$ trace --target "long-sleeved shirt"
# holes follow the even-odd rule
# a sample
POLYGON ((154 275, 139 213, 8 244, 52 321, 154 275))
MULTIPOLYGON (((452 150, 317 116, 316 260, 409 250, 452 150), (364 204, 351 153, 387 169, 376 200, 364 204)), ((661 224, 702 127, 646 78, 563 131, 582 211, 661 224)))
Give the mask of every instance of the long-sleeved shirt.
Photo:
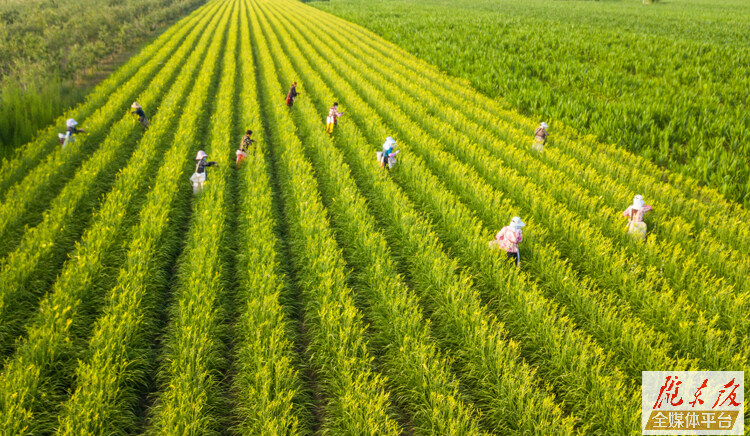
POLYGON ((215 161, 207 162, 204 158, 197 163, 195 172, 199 174, 204 173, 206 172, 206 168, 212 166, 216 166, 216 162, 215 161))
POLYGON ((137 116, 145 118, 145 114, 142 108, 143 107, 139 107, 132 113, 139 115, 137 116))
POLYGON ((633 214, 633 210, 632 204, 624 211, 622 215, 632 221, 637 222, 642 222, 644 217, 645 213, 652 210, 652 206, 648 205, 644 205, 638 213, 633 214))
POLYGON ((244 135, 240 146, 240 150, 243 152, 247 152, 247 151, 250 147, 254 141, 250 136, 244 135))
POLYGON ((541 127, 538 127, 535 132, 535 136, 540 138, 545 141, 548 135, 548 133, 545 128, 541 127))
POLYGON ((343 113, 339 112, 338 111, 337 107, 334 106, 329 109, 329 113, 328 116, 332 118, 335 122, 339 117, 341 117, 343 113))
POLYGON ((296 86, 292 86, 290 89, 289 94, 288 94, 290 98, 295 99, 297 95, 296 86))
POLYGON ((67 127, 66 131, 69 132, 69 136, 75 134, 82 132, 84 130, 78 129, 74 126, 75 127, 67 127))
POLYGON ((510 253, 518 253, 518 243, 522 242, 523 237, 521 229, 514 229, 509 226, 505 226, 498 232, 495 238, 501 248, 510 253))

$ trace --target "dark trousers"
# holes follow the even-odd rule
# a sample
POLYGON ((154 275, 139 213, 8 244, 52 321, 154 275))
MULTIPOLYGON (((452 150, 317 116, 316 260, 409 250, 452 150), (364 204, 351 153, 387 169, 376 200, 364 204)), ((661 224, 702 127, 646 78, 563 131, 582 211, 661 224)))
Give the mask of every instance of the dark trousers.
POLYGON ((519 258, 518 253, 507 252, 507 256, 510 260, 511 258, 515 263, 517 266, 519 263, 519 258))

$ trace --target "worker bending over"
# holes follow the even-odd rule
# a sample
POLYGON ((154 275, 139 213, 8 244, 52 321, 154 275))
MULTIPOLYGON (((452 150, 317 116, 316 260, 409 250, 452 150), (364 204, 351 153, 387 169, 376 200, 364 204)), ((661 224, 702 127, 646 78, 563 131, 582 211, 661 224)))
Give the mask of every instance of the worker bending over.
POLYGON ((64 134, 59 132, 58 136, 60 140, 63 149, 70 143, 75 142, 75 138, 74 135, 78 133, 85 133, 85 130, 77 128, 78 123, 72 118, 66 120, 66 131, 64 134))
POLYGON ((523 239, 522 229, 525 225, 518 216, 512 218, 508 226, 503 227, 497 234, 494 240, 489 243, 490 248, 501 248, 506 251, 508 258, 515 262, 516 266, 520 266, 520 253, 518 245, 523 239))
POLYGON ((131 108, 134 111, 130 113, 138 116, 138 119, 142 126, 146 129, 149 127, 149 120, 146 118, 145 113, 142 108, 140 104, 136 101, 132 103, 131 108))
POLYGON ((256 142, 252 137, 253 132, 251 130, 247 130, 241 141, 240 147, 236 152, 236 165, 239 167, 241 161, 246 158, 252 146, 252 144, 256 142))
POLYGON ((193 187, 193 193, 196 194, 200 193, 207 178, 207 167, 217 166, 216 161, 207 161, 208 155, 202 150, 197 152, 196 161, 196 167, 194 172, 190 179, 193 187))
POLYGON ((292 83, 292 84, 286 98, 286 102, 287 106, 292 107, 295 100, 298 94, 296 88, 296 81, 292 83))
POLYGON ((623 213, 624 217, 628 218, 628 233, 637 238, 641 239, 645 239, 647 231, 647 226, 643 219, 645 213, 652 210, 651 205, 645 205, 642 195, 634 195, 633 204, 628 207, 623 213))
POLYGON ((376 152, 377 158, 381 166, 387 170, 393 167, 396 163, 396 156, 400 151, 394 151, 396 146, 396 142, 393 138, 388 136, 385 141, 382 148, 382 152, 376 152))
POLYGON ((539 127, 535 131, 535 140, 533 146, 534 149, 540 152, 543 151, 543 148, 547 141, 548 134, 547 130, 548 126, 545 122, 541 122, 539 127))

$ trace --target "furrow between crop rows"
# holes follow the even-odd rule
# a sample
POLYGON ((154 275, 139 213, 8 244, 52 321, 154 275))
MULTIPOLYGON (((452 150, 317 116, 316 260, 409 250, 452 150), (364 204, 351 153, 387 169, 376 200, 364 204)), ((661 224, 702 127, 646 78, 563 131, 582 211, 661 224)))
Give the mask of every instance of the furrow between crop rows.
POLYGON ((178 261, 177 286, 172 295, 173 301, 171 305, 159 377, 162 388, 151 414, 152 418, 150 433, 162 435, 219 434, 221 429, 227 427, 227 399, 220 388, 222 374, 227 373, 224 342, 226 315, 225 303, 228 283, 225 247, 229 236, 226 226, 228 206, 227 202, 230 164, 233 123, 237 42, 239 30, 239 2, 233 2, 233 10, 227 30, 227 38, 217 90, 214 95, 209 94, 209 101, 213 101, 213 108, 205 152, 218 164, 217 168, 208 170, 205 186, 193 202, 192 218, 186 244, 178 261))
POLYGON ((152 344, 158 324, 155 318, 169 280, 169 267, 178 252, 181 237, 180 228, 189 216, 189 184, 185 183, 191 165, 192 151, 189 146, 195 138, 202 138, 201 124, 208 118, 206 112, 206 99, 215 83, 216 65, 207 65, 207 60, 219 58, 223 51, 231 3, 226 3, 223 13, 214 15, 213 20, 218 23, 213 37, 202 38, 199 50, 194 51, 185 70, 191 71, 197 68, 200 74, 194 81, 187 74, 177 79, 176 83, 183 87, 193 86, 183 110, 174 140, 157 175, 153 189, 149 191, 123 265, 119 272, 118 283, 109 293, 102 316, 98 319, 88 346, 87 356, 80 361, 75 371, 75 388, 71 397, 63 406, 58 433, 76 435, 110 433, 132 431, 139 427, 142 420, 138 415, 137 404, 147 387, 150 369, 153 365, 152 344))
MULTIPOLYGON (((134 127, 130 120, 123 120, 97 152, 81 168, 74 179, 69 182, 44 214, 44 220, 25 234, 18 247, 3 260, 0 274, 0 342, 5 355, 11 342, 19 332, 19 325, 35 308, 33 299, 45 291, 50 281, 54 279, 67 253, 88 223, 91 211, 98 203, 97 197, 105 192, 116 177, 117 169, 125 163, 138 143, 142 142, 140 126, 134 127)), ((144 97, 144 101, 162 102, 168 83, 181 65, 184 58, 193 48, 191 44, 184 44, 166 66, 172 74, 165 74, 153 82, 144 97)), ((154 119, 155 123, 170 116, 157 113, 154 119)), ((201 32, 193 32, 193 41, 201 32)))
MULTIPOLYGON (((403 259, 407 259, 409 270, 409 274, 417 274, 411 270, 425 268, 424 273, 428 273, 427 277, 440 271, 444 271, 442 277, 438 278, 433 277, 432 280, 419 279, 420 284, 427 285, 430 283, 445 283, 450 290, 444 298, 448 298, 447 302, 452 302, 458 305, 454 310, 465 315, 469 315, 469 319, 482 319, 481 328, 473 333, 467 332, 460 334, 462 328, 467 328, 465 327, 448 317, 444 322, 452 324, 454 329, 452 333, 444 336, 446 340, 459 342, 453 346, 467 345, 464 342, 474 334, 478 335, 470 343, 477 340, 486 341, 483 345, 476 348, 477 350, 497 347, 497 345, 492 345, 492 337, 497 338, 497 333, 491 334, 486 330, 489 322, 489 328, 492 329, 492 317, 484 312, 477 304, 474 298, 475 303, 471 303, 473 298, 469 297, 472 293, 468 288, 462 292, 463 297, 451 294, 457 292, 457 290, 465 287, 467 283, 467 277, 460 278, 457 283, 450 279, 456 266, 445 268, 453 262, 446 259, 422 259, 423 256, 430 256, 431 253, 440 252, 439 248, 433 246, 435 237, 434 236, 420 237, 415 236, 419 233, 431 233, 424 223, 420 231, 416 233, 416 229, 408 228, 398 231, 399 237, 405 238, 392 245, 395 248, 402 245, 412 246, 415 251, 410 248, 405 252, 400 250, 399 254, 403 259)), ((409 204, 409 200, 403 199, 403 194, 399 194, 398 191, 394 191, 392 185, 386 183, 385 186, 380 185, 375 188, 364 189, 368 192, 378 192, 378 194, 371 196, 370 199, 374 204, 383 204, 380 202, 387 202, 385 207, 381 206, 377 208, 378 212, 389 214, 387 219, 381 219, 381 227, 395 232, 394 225, 400 225, 402 220, 422 222, 422 220, 416 217, 413 212, 406 213, 403 206, 399 207, 396 205, 409 204)), ((373 163, 374 152, 369 152, 364 149, 365 144, 359 135, 358 131, 355 129, 350 138, 349 133, 350 126, 344 119, 336 129, 340 129, 334 134, 339 144, 338 138, 345 137, 340 142, 353 149, 359 150, 360 156, 364 153, 367 157, 367 162, 371 164, 373 163), (355 144, 351 137, 358 138, 355 144)), ((523 425, 519 423, 524 414, 532 413, 532 415, 524 418, 522 422, 529 422, 531 426, 537 425, 544 420, 538 418, 534 419, 532 410, 535 408, 530 405, 512 415, 511 420, 512 424, 507 423, 499 424, 497 420, 492 427, 497 428, 516 428, 523 425)), ((519 401, 516 397, 508 398, 487 395, 488 391, 482 394, 488 396, 482 400, 495 402, 496 406, 498 410, 484 411, 485 414, 497 413, 504 417, 507 417, 507 409, 511 406, 505 402, 519 401), (500 412, 502 409, 505 415, 500 412)), ((496 365, 508 358, 500 360, 481 363, 481 359, 474 361, 469 360, 467 368, 467 377, 471 374, 472 365, 478 365, 481 369, 481 365, 496 365)), ((368 165, 363 162, 357 162, 357 165, 353 166, 356 175, 358 171, 365 171, 370 173, 380 171, 375 168, 375 165, 368 165)), ((436 327, 442 325, 434 317, 445 309, 449 313, 453 312, 446 307, 440 307, 440 309, 435 309, 433 313, 433 322, 436 327)), ((505 370, 483 371, 477 371, 478 374, 494 374, 498 377, 507 370, 508 363, 505 363, 505 370)), ((369 126, 374 129, 382 129, 384 137, 386 131, 383 126, 373 126, 375 122, 372 117, 365 117, 369 126)), ((311 92, 316 93, 318 89, 326 86, 316 81, 310 85, 311 92)), ((484 388, 490 387, 489 380, 479 380, 479 385, 485 384, 484 388)), ((424 295, 430 298, 437 298, 440 303, 440 297, 428 292, 424 295)), ((286 52, 294 59, 298 50, 290 50, 286 52)), ((477 352, 474 350, 466 350, 465 348, 461 351, 467 353, 467 357, 470 357, 472 352, 477 352)), ((544 399, 536 404, 544 404, 549 407, 548 399, 544 399)), ((516 384, 521 377, 520 374, 512 378, 516 384)), ((314 62, 316 69, 320 69, 322 62, 314 62)), ((374 178, 380 183, 384 183, 382 176, 374 178)), ((318 102, 318 109, 320 110, 324 102, 318 102)), ((556 412, 552 412, 549 416, 555 416, 556 412)), ((507 388, 498 391, 505 391, 507 396, 507 388)), ((527 393, 529 388, 522 388, 527 393)), ((359 181, 365 185, 360 176, 359 181)), ((535 401, 532 399, 526 399, 526 401, 535 401)), ((306 76, 306 81, 311 79, 306 76)), ((339 93, 338 97, 343 97, 339 93)), ((521 404, 516 404, 517 408, 521 404)), ((559 426, 559 422, 554 425, 559 426)), ((558 430, 564 430, 559 427, 558 430)), ((475 330, 478 326, 473 327, 475 330)), ((357 110, 361 109, 357 106, 357 110)), ((476 370, 476 366, 472 369, 476 370)), ((554 431, 550 429, 547 431, 554 431)))
MULTIPOLYGON (((352 265, 357 265, 354 281, 359 298, 364 299, 364 315, 375 326, 371 334, 378 353, 385 355, 379 361, 395 399, 401 409, 408 411, 411 431, 417 434, 479 434, 472 408, 463 404, 446 359, 441 356, 428 331, 419 304, 399 278, 382 235, 376 231, 374 219, 366 209, 364 198, 358 195, 354 182, 340 158, 327 152, 332 146, 321 129, 317 111, 307 100, 301 99, 294 110, 300 139, 315 168, 324 198, 345 255, 352 265)), ((277 57, 277 69, 287 82, 291 82, 291 66, 281 57, 277 57)), ((274 37, 270 45, 274 52, 282 52, 274 37)), ((268 29, 265 34, 271 35, 274 30, 268 29)))
MULTIPOLYGON (((45 428, 61 400, 65 398, 66 384, 71 383, 72 366, 82 354, 84 340, 104 298, 103 294, 115 284, 116 266, 123 261, 122 248, 127 239, 145 190, 150 184, 169 144, 176 121, 175 114, 183 100, 183 94, 188 81, 183 81, 169 91, 162 108, 163 119, 156 118, 126 167, 121 170, 111 192, 107 195, 81 240, 67 262, 49 294, 41 301, 39 311, 27 328, 27 336, 8 362, 0 380, 2 395, 3 427, 10 433, 21 433, 22 428, 27 427, 29 432, 45 428)), ((194 32, 212 31, 210 27, 196 26, 194 32)))
POLYGON ((252 127, 256 140, 255 149, 238 171, 239 186, 237 239, 239 250, 237 258, 238 289, 234 300, 239 312, 238 319, 234 327, 236 345, 233 351, 235 370, 232 386, 236 401, 234 413, 237 423, 237 432, 244 434, 309 434, 311 419, 310 406, 297 367, 301 361, 293 349, 292 321, 284 310, 285 279, 280 268, 281 254, 275 232, 275 221, 273 200, 263 125, 266 121, 261 120, 256 72, 250 41, 247 1, 241 1, 240 59, 241 97, 238 105, 241 124, 247 128, 252 127))
MULTIPOLYGON (((258 68, 261 76, 261 93, 264 97, 263 112, 271 128, 271 142, 283 195, 284 211, 289 224, 290 243, 297 280, 302 298, 303 321, 308 341, 308 363, 317 374, 317 385, 324 402, 321 431, 337 434, 397 434, 401 431, 392 416, 389 394, 385 390, 383 377, 371 369, 371 359, 365 340, 364 326, 359 312, 353 304, 351 288, 346 284, 343 259, 334 239, 318 192, 310 163, 304 157, 299 139, 294 136, 294 127, 287 111, 273 96, 283 96, 283 91, 276 77, 265 37, 260 31, 257 13, 253 13, 251 26, 258 68)), ((259 4, 250 2, 255 10, 259 4)))

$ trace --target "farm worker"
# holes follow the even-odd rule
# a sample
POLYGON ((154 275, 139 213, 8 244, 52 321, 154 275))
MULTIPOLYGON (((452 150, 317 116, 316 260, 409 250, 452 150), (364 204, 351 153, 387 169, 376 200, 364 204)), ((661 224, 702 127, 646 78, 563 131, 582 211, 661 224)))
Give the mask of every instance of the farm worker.
POLYGON ((294 81, 291 86, 290 90, 286 98, 286 104, 290 107, 292 107, 295 100, 298 94, 296 88, 296 81, 294 81))
POLYGON ((628 233, 640 239, 645 239, 647 230, 647 226, 643 219, 645 213, 653 209, 651 205, 645 205, 642 195, 634 195, 633 204, 628 207, 623 213, 624 217, 628 218, 628 233))
POLYGON ((497 234, 494 240, 489 243, 490 248, 501 248, 505 250, 508 258, 513 260, 517 266, 520 266, 520 254, 518 244, 523 240, 522 229, 525 225, 518 216, 512 218, 508 226, 503 227, 497 234))
POLYGON ((547 138, 548 134, 547 130, 548 126, 545 122, 541 122, 539 127, 535 131, 535 141, 533 147, 536 150, 541 152, 543 150, 543 146, 546 145, 547 138))
POLYGON ((253 133, 251 130, 247 130, 243 137, 239 148, 236 152, 236 159, 237 157, 236 163, 238 166, 243 159, 247 157, 248 152, 255 141, 251 138, 253 133))
POLYGON ((149 126, 149 122, 145 115, 145 114, 140 104, 136 101, 131 104, 131 109, 135 110, 131 113, 138 116, 139 121, 146 130, 149 126))
POLYGON ((343 116, 343 112, 338 112, 338 103, 334 102, 333 106, 329 109, 329 113, 326 122, 326 132, 330 134, 333 132, 334 127, 337 123, 339 117, 343 116))
POLYGON ((396 160, 395 155, 399 153, 399 151, 393 151, 397 144, 395 140, 389 136, 385 141, 382 148, 382 152, 377 152, 376 154, 381 166, 388 170, 394 165, 396 164, 396 160))
POLYGON ((217 166, 217 163, 213 161, 209 162, 207 160, 208 156, 203 150, 199 150, 196 156, 196 167, 195 171, 189 180, 192 182, 193 189, 193 193, 195 194, 199 193, 202 189, 207 177, 207 167, 217 166))
POLYGON ((78 129, 76 126, 79 124, 72 118, 66 120, 66 134, 59 133, 58 136, 61 142, 62 148, 65 148, 69 142, 74 142, 75 140, 74 135, 78 133, 85 133, 84 129, 78 129))

